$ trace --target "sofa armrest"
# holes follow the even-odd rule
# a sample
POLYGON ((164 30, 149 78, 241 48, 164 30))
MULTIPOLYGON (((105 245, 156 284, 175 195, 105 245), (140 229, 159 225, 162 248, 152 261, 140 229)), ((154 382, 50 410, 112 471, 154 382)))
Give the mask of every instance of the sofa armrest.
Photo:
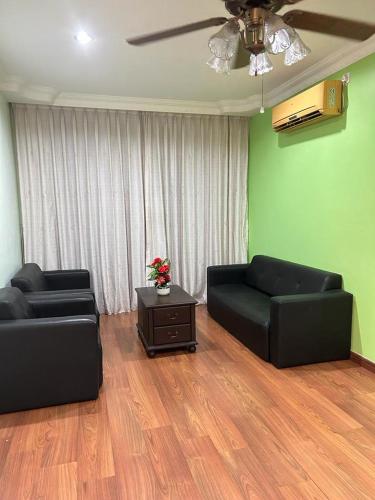
POLYGON ((209 266, 207 269, 207 287, 223 284, 228 284, 243 283, 245 279, 245 273, 249 266, 247 262, 246 264, 219 265, 213 266, 209 266))
POLYGON ((79 270, 63 270, 43 271, 43 275, 46 280, 49 290, 79 289, 90 288, 90 275, 88 270, 81 269, 79 270))
POLYGON ((31 306, 37 318, 45 318, 69 316, 84 315, 96 315, 97 311, 94 296, 89 293, 65 294, 61 293, 55 295, 51 294, 45 296, 37 294, 28 294, 26 298, 27 301, 31 306))
POLYGON ((95 315, 57 318, 0 321, 0 380, 1 386, 0 413, 91 399, 95 399, 98 395, 100 384, 101 350, 98 338, 98 331, 95 315))
POLYGON ((277 296, 271 298, 270 328, 270 361, 279 368, 348 358, 350 354, 351 338, 352 306, 353 299, 352 295, 342 290, 337 290, 319 293, 277 296))

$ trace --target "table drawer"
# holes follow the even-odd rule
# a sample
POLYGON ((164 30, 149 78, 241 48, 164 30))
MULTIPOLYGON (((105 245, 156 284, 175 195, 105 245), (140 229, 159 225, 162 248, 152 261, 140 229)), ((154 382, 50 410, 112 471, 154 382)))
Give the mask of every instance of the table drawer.
POLYGON ((154 344, 157 345, 182 342, 187 342, 191 340, 191 325, 180 325, 176 326, 172 326, 160 327, 154 328, 154 344))
POLYGON ((153 320, 156 327, 167 325, 181 324, 190 323, 190 306, 180 306, 176 307, 170 307, 154 309, 153 314, 153 320))

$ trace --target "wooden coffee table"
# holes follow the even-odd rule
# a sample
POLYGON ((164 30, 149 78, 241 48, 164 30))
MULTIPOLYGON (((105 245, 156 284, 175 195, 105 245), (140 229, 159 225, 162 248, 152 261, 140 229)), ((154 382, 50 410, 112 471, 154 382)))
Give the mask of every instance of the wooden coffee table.
POLYGON ((198 302, 178 285, 172 285, 170 295, 166 296, 158 296, 155 287, 144 287, 136 289, 138 300, 138 321, 137 326, 139 335, 149 357, 154 357, 156 352, 168 349, 188 349, 189 352, 196 352, 195 304, 198 302))

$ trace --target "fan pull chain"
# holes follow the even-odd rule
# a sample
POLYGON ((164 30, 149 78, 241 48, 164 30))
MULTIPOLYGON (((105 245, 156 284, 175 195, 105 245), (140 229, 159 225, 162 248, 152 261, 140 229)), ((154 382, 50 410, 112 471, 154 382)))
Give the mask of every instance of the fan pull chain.
POLYGON ((261 75, 261 106, 259 112, 262 114, 264 114, 265 110, 264 105, 264 86, 263 75, 261 75))

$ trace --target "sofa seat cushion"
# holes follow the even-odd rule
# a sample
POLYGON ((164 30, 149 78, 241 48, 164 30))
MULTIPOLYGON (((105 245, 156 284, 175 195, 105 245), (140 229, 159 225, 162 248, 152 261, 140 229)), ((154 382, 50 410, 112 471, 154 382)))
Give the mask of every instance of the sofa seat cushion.
POLYGON ((256 323, 268 328, 270 317, 270 309, 271 303, 270 296, 248 286, 244 284, 225 284, 216 286, 210 288, 210 295, 223 303, 223 307, 227 307, 231 309, 237 314, 256 323))
POLYGON ((26 300, 32 302, 33 300, 40 301, 52 299, 69 299, 75 296, 84 296, 88 294, 92 295, 93 299, 95 303, 95 314, 99 327, 100 321, 100 314, 96 304, 95 295, 92 289, 90 288, 86 289, 61 290, 34 292, 25 293, 23 294, 26 300))
POLYGON ((74 294, 90 293, 90 294, 94 295, 94 291, 90 288, 86 288, 84 289, 71 289, 53 290, 49 290, 32 292, 28 292, 24 293, 25 297, 28 298, 47 298, 60 295, 64 297, 67 296, 74 294))
POLYGON ((271 301, 269 296, 250 287, 244 284, 224 284, 211 287, 208 290, 208 299, 207 303, 209 313, 227 330, 262 359, 269 360, 269 331, 270 311, 271 301))

